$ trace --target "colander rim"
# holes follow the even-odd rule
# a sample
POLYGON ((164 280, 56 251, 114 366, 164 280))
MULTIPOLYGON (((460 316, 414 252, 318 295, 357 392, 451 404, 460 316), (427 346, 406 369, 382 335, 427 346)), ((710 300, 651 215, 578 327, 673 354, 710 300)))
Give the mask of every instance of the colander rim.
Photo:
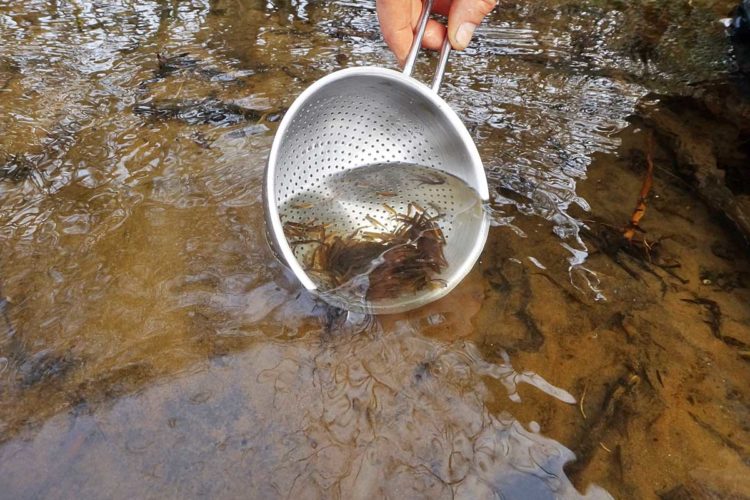
POLYGON ((396 81, 403 85, 407 85, 430 101, 444 114, 454 127, 463 142, 470 145, 468 149, 474 168, 482 169, 477 176, 478 185, 473 187, 483 201, 489 200, 489 190, 481 158, 472 139, 462 121, 445 100, 425 84, 400 72, 391 69, 373 66, 360 66, 339 70, 323 77, 308 87, 296 98, 283 117, 275 134, 268 159, 264 182, 266 218, 276 251, 280 253, 285 263, 308 291, 314 292, 317 288, 297 259, 284 234, 275 195, 276 168, 282 141, 297 112, 307 103, 308 99, 324 87, 339 80, 355 76, 378 76, 396 81))

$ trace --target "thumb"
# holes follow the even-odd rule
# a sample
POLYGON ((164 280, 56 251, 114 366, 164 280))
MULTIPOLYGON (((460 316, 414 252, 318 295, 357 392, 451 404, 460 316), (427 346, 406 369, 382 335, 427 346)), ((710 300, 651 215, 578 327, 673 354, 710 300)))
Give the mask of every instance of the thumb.
POLYGON ((496 6, 496 0, 454 0, 452 1, 448 17, 448 31, 449 39, 453 48, 459 50, 465 49, 468 45, 476 28, 481 22, 485 16, 491 12, 496 6))

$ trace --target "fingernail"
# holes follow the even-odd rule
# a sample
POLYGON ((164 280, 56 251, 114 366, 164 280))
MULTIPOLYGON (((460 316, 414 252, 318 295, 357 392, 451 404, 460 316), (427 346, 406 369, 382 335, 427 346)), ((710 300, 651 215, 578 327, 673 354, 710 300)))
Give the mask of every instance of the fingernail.
POLYGON ((470 42, 476 27, 474 23, 466 22, 460 25, 456 33, 456 40, 459 45, 460 49, 466 48, 470 42))

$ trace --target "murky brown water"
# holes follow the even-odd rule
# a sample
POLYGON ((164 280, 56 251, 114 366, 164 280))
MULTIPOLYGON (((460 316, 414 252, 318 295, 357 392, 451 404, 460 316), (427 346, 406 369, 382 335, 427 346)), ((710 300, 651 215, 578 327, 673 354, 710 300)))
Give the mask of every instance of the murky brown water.
POLYGON ((627 120, 646 93, 688 95, 696 82, 722 79, 728 72, 730 48, 719 20, 734 3, 720 0, 502 2, 467 53, 454 55, 443 91, 474 135, 490 176, 495 224, 481 262, 448 298, 407 315, 375 318, 340 315, 314 302, 273 258, 263 236, 261 176, 279 114, 313 80, 345 65, 395 64, 379 38, 373 2, 145 1, 37 1, 0 3, 0 308, 0 497, 377 497, 545 498, 583 494, 629 498, 750 497, 750 271, 746 248, 730 227, 708 211, 685 184, 670 172, 670 157, 658 146, 653 154, 657 173, 642 226, 654 251, 611 244, 631 215, 643 180, 647 133, 627 120))

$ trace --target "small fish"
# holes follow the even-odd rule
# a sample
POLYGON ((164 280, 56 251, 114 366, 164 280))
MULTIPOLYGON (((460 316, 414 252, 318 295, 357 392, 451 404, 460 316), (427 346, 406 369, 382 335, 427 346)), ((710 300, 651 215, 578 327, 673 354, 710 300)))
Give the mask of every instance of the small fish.
POLYGON ((413 208, 414 209, 419 213, 426 214, 426 210, 420 206, 420 205, 415 202, 411 202, 408 206, 408 212, 411 213, 413 208))
POLYGON ((375 193, 379 196, 388 197, 392 197, 397 195, 397 193, 390 191, 379 191, 375 193))
POLYGON ((426 173, 424 174, 417 174, 413 175, 413 178, 418 181, 420 181, 420 185, 428 184, 429 185, 437 185, 444 184, 446 180, 445 177, 440 174, 436 173, 426 173))
POLYGON ((428 284, 429 288, 434 290, 443 288, 447 287, 447 281, 443 279, 436 278, 432 278, 434 279, 429 280, 428 284))
POLYGON ((393 216, 397 216, 399 215, 397 211, 392 207, 389 205, 384 203, 382 206, 393 216))
POLYGON ((324 288, 333 289, 354 284, 362 273, 367 273, 370 279, 368 287, 362 290, 356 289, 368 300, 376 300, 414 293, 421 290, 445 286, 445 282, 437 277, 447 265, 443 250, 445 240, 435 218, 428 215, 418 205, 410 204, 406 213, 400 213, 385 203, 384 208, 393 215, 388 219, 396 222, 398 226, 389 230, 372 215, 364 215, 369 225, 357 228, 350 234, 343 236, 328 233, 323 225, 313 218, 306 222, 287 221, 284 225, 285 233, 297 257, 306 269, 324 288))
POLYGON ((365 217, 373 226, 385 228, 385 226, 380 222, 376 219, 372 217, 369 215, 368 215, 365 217))
POLYGON ((312 208, 314 205, 313 203, 293 202, 289 205, 294 209, 299 209, 304 210, 312 208))
POLYGON ((362 238, 366 240, 377 241, 383 241, 384 239, 384 233, 371 232, 363 231, 361 234, 362 238))
POLYGON ((262 124, 255 124, 243 128, 226 133, 225 136, 229 138, 236 139, 257 135, 262 134, 270 130, 268 127, 262 124))

